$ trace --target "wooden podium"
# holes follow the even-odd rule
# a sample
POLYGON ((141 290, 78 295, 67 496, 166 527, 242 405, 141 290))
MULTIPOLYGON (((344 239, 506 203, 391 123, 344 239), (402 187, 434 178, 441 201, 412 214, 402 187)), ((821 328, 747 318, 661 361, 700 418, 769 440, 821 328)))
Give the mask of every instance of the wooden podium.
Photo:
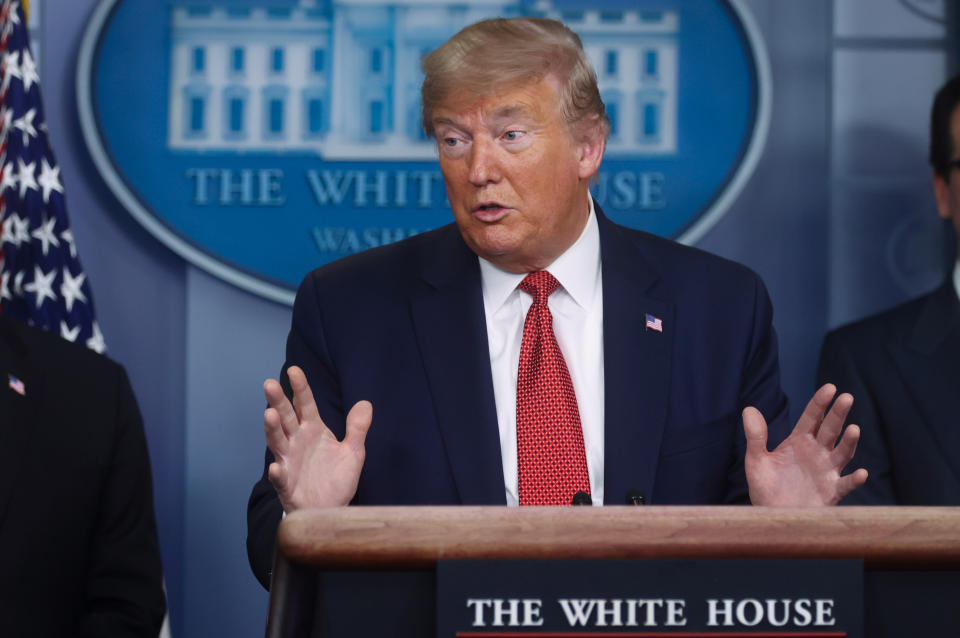
POLYGON ((267 626, 267 637, 384 635, 433 637, 435 613, 435 570, 437 561, 445 559, 583 559, 851 558, 864 560, 865 635, 960 635, 960 508, 904 507, 846 507, 795 509, 752 507, 625 506, 533 508, 479 507, 353 507, 297 511, 286 517, 279 527, 267 626), (391 609, 399 614, 389 620, 391 609))

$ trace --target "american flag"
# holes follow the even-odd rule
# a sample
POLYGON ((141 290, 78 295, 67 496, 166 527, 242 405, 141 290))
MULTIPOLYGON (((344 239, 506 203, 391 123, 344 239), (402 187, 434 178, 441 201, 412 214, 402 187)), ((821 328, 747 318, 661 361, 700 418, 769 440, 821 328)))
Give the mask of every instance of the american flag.
POLYGON ((8 387, 16 392, 21 395, 26 395, 26 388, 24 382, 16 377, 12 375, 8 375, 8 387))
POLYGON ((663 328, 661 319, 650 314, 645 314, 645 328, 651 330, 662 332, 663 328))
POLYGON ((36 64, 31 53, 24 11, 17 0, 0 0, 0 155, 0 278, 0 309, 6 315, 59 334, 70 341, 79 342, 98 352, 106 351, 103 336, 95 319, 91 289, 78 257, 66 210, 60 171, 49 144, 36 64))

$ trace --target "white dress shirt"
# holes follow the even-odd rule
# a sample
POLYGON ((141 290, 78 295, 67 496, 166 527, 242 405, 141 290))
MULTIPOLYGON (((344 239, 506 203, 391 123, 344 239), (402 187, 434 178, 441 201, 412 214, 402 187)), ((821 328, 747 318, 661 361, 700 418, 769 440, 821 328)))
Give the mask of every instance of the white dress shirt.
MULTIPOLYGON (((578 240, 546 268, 562 285, 548 298, 554 331, 572 380, 580 415, 593 505, 603 505, 604 402, 603 339, 602 335, 603 313, 599 231, 591 199, 588 221, 578 240)), ((516 288, 526 275, 507 272, 480 257, 482 287, 505 484, 506 501, 509 506, 518 506, 517 438, 516 431, 516 398, 519 357, 525 318, 533 297, 516 288)))

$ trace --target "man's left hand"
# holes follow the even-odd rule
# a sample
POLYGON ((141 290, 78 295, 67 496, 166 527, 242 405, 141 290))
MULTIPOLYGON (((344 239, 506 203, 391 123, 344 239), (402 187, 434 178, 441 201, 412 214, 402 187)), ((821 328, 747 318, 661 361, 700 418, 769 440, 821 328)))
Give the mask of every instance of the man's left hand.
POLYGON ((761 413, 753 407, 747 407, 743 412, 743 422, 747 443, 745 467, 751 502, 755 505, 784 506, 810 506, 833 505, 863 484, 867 478, 867 470, 861 468, 845 476, 840 473, 853 457, 860 433, 857 425, 849 425, 844 432, 843 425, 853 403, 851 394, 842 394, 830 405, 837 390, 832 384, 825 384, 814 394, 790 435, 772 452, 767 450, 767 425, 761 413))

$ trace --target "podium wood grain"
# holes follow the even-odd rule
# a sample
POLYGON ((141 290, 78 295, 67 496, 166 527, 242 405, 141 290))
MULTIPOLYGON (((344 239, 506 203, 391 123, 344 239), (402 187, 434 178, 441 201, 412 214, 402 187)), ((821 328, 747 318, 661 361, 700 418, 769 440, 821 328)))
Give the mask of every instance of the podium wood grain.
POLYGON ((960 567, 960 508, 901 507, 770 508, 741 506, 547 507, 542 508, 462 507, 356 507, 304 510, 291 513, 282 521, 278 533, 278 553, 294 564, 326 569, 430 569, 440 559, 602 559, 809 558, 860 558, 868 569, 955 569, 960 567))

